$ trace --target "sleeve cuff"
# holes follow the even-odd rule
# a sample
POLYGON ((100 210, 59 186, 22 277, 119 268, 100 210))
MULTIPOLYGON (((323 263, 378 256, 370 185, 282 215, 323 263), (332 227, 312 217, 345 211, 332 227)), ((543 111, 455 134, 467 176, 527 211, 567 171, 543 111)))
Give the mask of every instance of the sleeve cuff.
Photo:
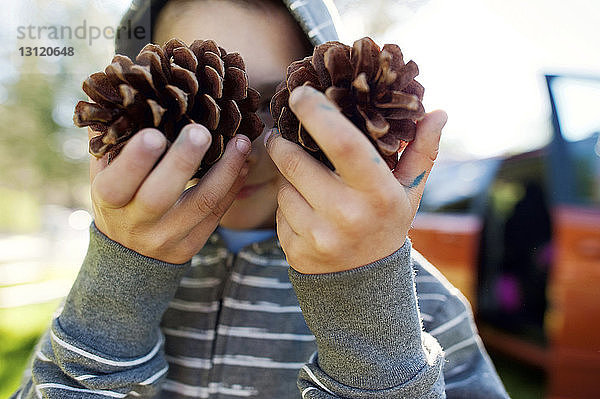
POLYGON ((67 298, 62 312, 57 321, 63 332, 85 346, 108 355, 123 357, 136 357, 149 352, 158 341, 158 327, 163 314, 172 298, 189 263, 181 264, 172 264, 144 256, 113 241, 101 232, 92 224, 90 228, 90 241, 87 254, 76 280, 67 298))
POLYGON ((432 348, 427 348, 418 311, 411 257, 411 244, 408 238, 404 245, 391 255, 369 264, 355 269, 329 274, 302 274, 290 268, 289 273, 307 324, 316 337, 318 349, 318 365, 321 370, 337 382, 356 388, 369 389, 381 389, 401 385, 423 372, 433 362, 438 363, 441 350, 436 341, 432 348))

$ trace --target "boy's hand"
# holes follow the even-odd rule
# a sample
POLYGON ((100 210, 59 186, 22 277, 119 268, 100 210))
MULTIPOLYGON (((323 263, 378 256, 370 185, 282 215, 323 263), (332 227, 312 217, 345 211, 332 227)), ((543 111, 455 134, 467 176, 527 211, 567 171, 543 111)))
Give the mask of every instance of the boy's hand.
POLYGON ((295 88, 290 97, 290 107, 336 168, 336 174, 316 160, 297 145, 273 133, 267 141, 267 148, 271 157, 286 180, 280 188, 278 195, 277 232, 289 264, 297 271, 307 274, 328 273, 356 268, 388 256, 403 245, 419 205, 425 182, 437 155, 441 131, 447 119, 445 112, 437 111, 428 114, 418 123, 416 138, 405 148, 393 174, 368 139, 321 93, 307 86, 295 88))
POLYGON ((108 165, 105 158, 91 160, 90 171, 92 200, 96 227, 111 239, 141 254, 170 263, 185 263, 201 249, 242 186, 248 171, 245 161, 252 148, 249 139, 241 134, 229 142, 223 156, 201 180, 198 184, 184 192, 186 185, 197 169, 211 142, 211 135, 203 126, 190 124, 184 127, 180 135, 153 170, 153 166, 166 149, 166 139, 158 130, 149 128, 139 131, 127 144, 116 159, 108 165))

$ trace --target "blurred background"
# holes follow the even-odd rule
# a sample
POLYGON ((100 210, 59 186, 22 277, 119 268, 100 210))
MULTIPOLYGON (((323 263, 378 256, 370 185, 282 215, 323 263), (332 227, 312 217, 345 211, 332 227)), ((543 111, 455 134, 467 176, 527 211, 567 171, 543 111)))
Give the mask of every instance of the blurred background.
MULTIPOLYGON (((512 398, 591 398, 600 396, 600 323, 593 317, 600 312, 600 85, 600 2, 593 0, 532 0, 525 2, 513 0, 335 0, 346 28, 341 39, 348 44, 367 34, 380 43, 400 44, 406 59, 414 59, 421 69, 418 79, 426 88, 424 103, 427 110, 442 108, 449 113, 438 162, 431 176, 411 236, 414 243, 472 302, 480 330, 512 398)), ((86 251, 91 216, 87 172, 87 134, 71 124, 74 105, 85 96, 80 87, 84 78, 108 65, 115 49, 111 39, 58 40, 22 38, 20 26, 117 26, 128 0, 4 0, 0 28, 0 286, 0 398, 8 397, 18 386, 32 348, 72 284, 86 251), (23 56, 21 46, 74 47, 74 56, 23 56)))

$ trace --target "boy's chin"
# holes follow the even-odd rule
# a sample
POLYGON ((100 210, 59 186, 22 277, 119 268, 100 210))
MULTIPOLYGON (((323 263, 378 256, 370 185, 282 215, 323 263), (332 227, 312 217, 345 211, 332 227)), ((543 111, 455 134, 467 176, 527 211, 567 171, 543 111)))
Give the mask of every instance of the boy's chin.
POLYGON ((275 222, 255 223, 241 223, 239 222, 229 223, 221 221, 219 224, 220 227, 222 227, 233 230, 243 230, 262 229, 266 229, 275 228, 275 222))
POLYGON ((271 190, 264 188, 243 199, 236 198, 220 220, 219 225, 225 228, 239 230, 275 228, 275 217, 277 206, 276 190, 271 190))
POLYGON ((262 217, 256 213, 249 213, 247 209, 241 210, 236 209, 236 201, 232 206, 225 214, 222 218, 219 223, 220 226, 228 229, 238 230, 259 229, 275 228, 275 215, 266 215, 262 217))

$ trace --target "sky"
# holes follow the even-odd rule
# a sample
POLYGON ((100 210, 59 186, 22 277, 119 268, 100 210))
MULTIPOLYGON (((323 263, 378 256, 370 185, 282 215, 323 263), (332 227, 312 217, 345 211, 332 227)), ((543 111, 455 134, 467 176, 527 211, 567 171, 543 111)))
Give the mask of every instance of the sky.
MULTIPOLYGON (((485 157, 513 153, 536 148, 545 144, 550 138, 549 108, 543 73, 582 73, 600 76, 600 1, 594 0, 451 0, 391 0, 385 16, 392 24, 385 34, 373 35, 365 18, 373 4, 380 4, 384 0, 369 0, 352 7, 345 7, 341 18, 346 28, 341 40, 349 44, 365 35, 372 35, 379 44, 396 43, 402 47, 406 60, 412 59, 421 67, 418 79, 426 88, 424 103, 427 110, 442 108, 450 115, 442 138, 442 149, 469 157, 485 157)), ((3 34, 15 37, 15 26, 24 24, 33 9, 25 3, 35 4, 34 0, 4 0, 7 21, 2 26, 3 34)), ((130 2, 122 0, 89 0, 91 12, 95 9, 104 11, 106 15, 114 15, 114 23, 130 2)), ((72 2, 76 0, 48 0, 47 4, 72 2)), ((14 40, 3 40, 9 48, 14 40)), ((2 54, 15 49, 3 48, 2 54)))

